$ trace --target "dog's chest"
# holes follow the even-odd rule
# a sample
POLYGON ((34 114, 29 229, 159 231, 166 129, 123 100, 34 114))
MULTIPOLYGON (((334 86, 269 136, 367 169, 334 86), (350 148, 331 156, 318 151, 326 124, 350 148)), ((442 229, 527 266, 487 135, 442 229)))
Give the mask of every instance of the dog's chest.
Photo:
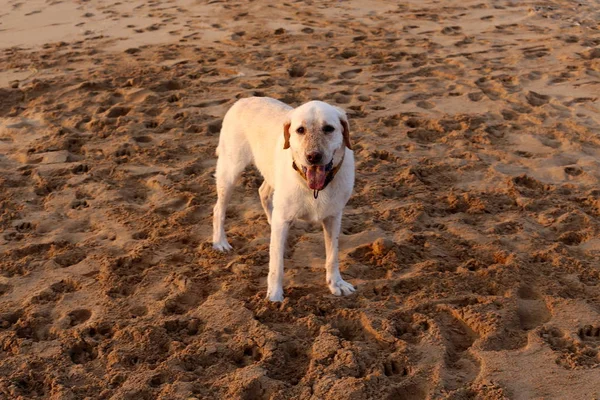
POLYGON ((318 193, 318 197, 315 199, 312 192, 307 196, 297 197, 294 206, 294 212, 293 218, 296 219, 313 222, 318 222, 330 216, 335 215, 341 211, 345 205, 349 197, 343 193, 332 191, 323 191, 318 193))
POLYGON ((332 214, 332 209, 330 200, 316 199, 311 199, 314 201, 306 201, 297 209, 296 219, 313 222, 317 222, 322 220, 328 216, 332 214))

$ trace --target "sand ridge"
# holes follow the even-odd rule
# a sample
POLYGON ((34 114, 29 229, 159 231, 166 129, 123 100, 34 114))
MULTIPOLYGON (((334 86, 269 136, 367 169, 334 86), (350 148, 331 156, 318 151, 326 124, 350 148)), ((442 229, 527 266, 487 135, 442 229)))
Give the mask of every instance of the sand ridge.
POLYGON ((594 5, 567 0, 547 2, 477 1, 418 2, 306 1, 287 3, 222 1, 133 1, 122 3, 94 0, 53 2, 7 2, 0 21, 0 296, 0 393, 7 398, 186 399, 190 398, 283 399, 463 399, 598 398, 600 332, 599 157, 600 35, 594 5), (265 303, 269 229, 256 192, 262 181, 256 170, 246 170, 235 193, 226 227, 234 251, 230 254, 215 253, 210 246, 216 145, 222 117, 236 99, 253 95, 274 97, 293 105, 320 98, 348 111, 355 151, 357 178, 354 194, 345 210, 340 245, 341 273, 358 288, 358 294, 340 299, 329 294, 324 281, 324 250, 321 227, 299 223, 292 228, 286 254, 286 300, 281 304, 265 303))

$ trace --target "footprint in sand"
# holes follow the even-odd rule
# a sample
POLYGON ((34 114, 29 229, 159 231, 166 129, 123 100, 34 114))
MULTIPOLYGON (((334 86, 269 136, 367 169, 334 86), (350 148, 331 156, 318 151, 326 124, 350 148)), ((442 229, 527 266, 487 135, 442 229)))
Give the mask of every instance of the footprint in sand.
POLYGON ((172 319, 166 320, 163 324, 163 328, 170 334, 178 338, 188 336, 193 336, 199 334, 202 330, 202 322, 198 318, 190 317, 185 317, 178 319, 172 319))
POLYGON ((550 54, 550 49, 547 47, 543 45, 539 45, 537 46, 527 47, 521 49, 525 58, 528 59, 533 59, 540 58, 546 56, 550 54))
POLYGON ((144 240, 148 239, 150 235, 149 235, 148 231, 142 230, 144 231, 139 231, 132 234, 132 238, 135 240, 144 240))
POLYGON ((447 35, 460 35, 462 32, 462 28, 459 26, 450 26, 442 29, 442 34, 447 35))
POLYGON ((149 143, 153 141, 153 139, 149 136, 136 136, 132 139, 138 143, 149 143))
POLYGON ((79 164, 77 165, 71 169, 71 172, 74 174, 83 174, 89 172, 90 169, 88 165, 86 164, 79 164))
POLYGON ((446 351, 445 362, 446 366, 445 377, 445 386, 447 390, 454 390, 464 386, 473 381, 479 373, 480 369, 480 363, 469 351, 473 344, 479 337, 479 335, 449 312, 443 312, 439 317, 439 322, 445 342, 446 351))
POLYGON ((55 283, 40 292, 31 298, 31 304, 45 304, 51 302, 57 301, 66 293, 71 293, 76 291, 80 289, 81 285, 75 281, 69 280, 62 280, 55 283))
POLYGON ((57 335, 50 329, 52 321, 48 316, 44 316, 33 313, 32 314, 21 317, 14 323, 15 333, 18 338, 25 339, 29 339, 35 342, 54 340, 57 335))
POLYGON ((409 375, 409 368, 400 361, 394 359, 390 359, 385 361, 383 365, 384 371, 385 376, 390 377, 405 377, 409 375))
POLYGON ((529 104, 535 107, 538 107, 548 103, 550 99, 550 96, 541 94, 530 90, 526 97, 529 104))
POLYGON ((82 261, 87 257, 86 253, 80 249, 73 249, 75 250, 68 251, 57 256, 53 259, 56 264, 63 268, 69 267, 69 266, 77 264, 82 261))
POLYGON ((31 231, 34 227, 32 223, 28 222, 22 222, 15 226, 15 228, 18 232, 23 233, 31 231))
POLYGON ((520 325, 523 330, 532 330, 545 323, 551 319, 551 314, 545 302, 537 292, 532 288, 528 286, 523 286, 517 290, 517 313, 520 325))
POLYGON ((124 147, 122 147, 115 152, 115 157, 120 158, 128 157, 131 156, 131 152, 128 148, 124 147))
POLYGON ((81 210, 89 207, 89 203, 85 200, 76 200, 71 203, 71 207, 72 209, 81 210))
POLYGON ((215 100, 202 102, 192 105, 190 107, 205 108, 220 105, 230 101, 230 99, 222 99, 218 100, 215 100))
POLYGON ((392 323, 394 336, 399 339, 411 344, 419 344, 424 336, 430 329, 430 325, 425 316, 416 314, 398 313, 394 313, 389 319, 392 323))
POLYGON ((97 349, 93 345, 83 340, 78 343, 71 346, 67 352, 69 356, 73 363, 78 364, 84 364, 93 360, 97 358, 98 354, 97 349))
POLYGON ((76 309, 67 314, 67 318, 71 327, 81 324, 88 320, 89 320, 92 315, 91 311, 87 309, 76 309))
POLYGON ((171 295, 164 302, 163 315, 181 315, 186 313, 190 310, 197 307, 206 297, 202 290, 195 290, 190 287, 183 290, 182 292, 171 295))
MULTIPOLYGON (((12 285, 0 283, 0 296, 1 296, 8 293, 12 291, 12 285)), ((0 320, 0 329, 2 326, 2 324, 0 320)))
POLYGON ((574 339, 574 335, 570 335, 566 332, 556 327, 543 328, 540 332, 540 336, 550 347, 557 354, 556 363, 561 366, 567 369, 596 368, 600 363, 599 353, 600 345, 600 326, 586 325, 578 330, 577 336, 579 340, 574 339))
POLYGON ((172 103, 174 103, 180 100, 181 100, 181 95, 176 93, 174 94, 172 94, 167 97, 167 102, 172 103))
POLYGON ((358 68, 357 69, 353 69, 342 72, 339 75, 340 78, 345 79, 353 79, 359 75, 362 71, 362 69, 358 68))
POLYGON ((427 101, 419 101, 416 103, 417 107, 429 110, 435 108, 435 104, 431 102, 427 101))
POLYGON ((579 330, 578 335, 582 341, 592 344, 600 345, 600 325, 593 326, 591 325, 587 325, 579 330))

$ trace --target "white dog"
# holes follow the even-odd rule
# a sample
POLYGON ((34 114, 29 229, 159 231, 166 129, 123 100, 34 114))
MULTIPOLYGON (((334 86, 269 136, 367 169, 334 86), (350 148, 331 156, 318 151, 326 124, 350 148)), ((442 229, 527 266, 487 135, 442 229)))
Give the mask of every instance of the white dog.
POLYGON ((213 216, 213 247, 220 251, 229 251, 231 247, 226 238, 224 227, 226 208, 237 180, 246 166, 253 162, 265 179, 259 190, 260 199, 271 227, 270 252, 267 298, 272 301, 283 301, 283 267, 284 248, 291 223, 298 219, 322 222, 325 236, 326 252, 326 281, 333 295, 347 295, 355 291, 354 287, 342 279, 339 271, 338 254, 338 242, 341 225, 342 211, 352 192, 354 183, 354 158, 351 147, 347 117, 343 110, 320 101, 311 101, 295 109, 275 99, 255 97, 238 100, 226 114, 224 118, 217 150, 216 184, 218 197, 213 216))

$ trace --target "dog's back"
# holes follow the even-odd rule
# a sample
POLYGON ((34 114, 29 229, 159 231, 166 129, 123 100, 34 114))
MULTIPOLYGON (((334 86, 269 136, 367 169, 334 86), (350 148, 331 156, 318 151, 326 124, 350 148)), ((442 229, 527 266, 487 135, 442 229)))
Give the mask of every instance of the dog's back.
POLYGON ((274 180, 273 171, 276 145, 283 148, 283 125, 285 118, 291 107, 275 99, 263 97, 253 97, 238 100, 225 115, 220 135, 217 155, 233 162, 245 164, 243 168, 253 161, 266 181, 270 183, 274 180))

